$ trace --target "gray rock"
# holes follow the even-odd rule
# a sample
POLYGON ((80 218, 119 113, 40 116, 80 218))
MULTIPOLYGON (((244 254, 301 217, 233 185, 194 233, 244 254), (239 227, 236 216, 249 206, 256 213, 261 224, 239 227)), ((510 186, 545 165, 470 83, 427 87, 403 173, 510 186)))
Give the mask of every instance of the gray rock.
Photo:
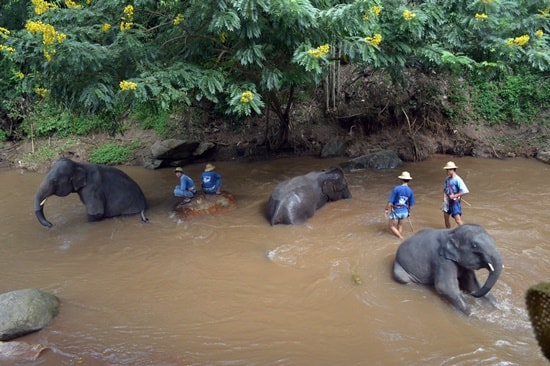
POLYGON ((541 151, 537 153, 536 158, 538 160, 547 164, 550 164, 550 151, 541 151))
POLYGON ((59 306, 59 299, 53 294, 43 291, 35 289, 23 289, 5 293, 0 295, 0 341, 7 341, 41 329, 48 325, 53 318, 58 314, 59 306))
POLYGON ((404 164, 395 151, 391 150, 382 150, 377 152, 361 156, 353 159, 347 162, 342 163, 341 167, 352 171, 355 170, 372 168, 379 169, 393 169, 398 167, 404 164))
POLYGON ((326 143, 323 147, 321 151, 320 156, 321 158, 325 158, 336 157, 344 155, 345 150, 347 144, 345 140, 340 139, 330 140, 327 144, 326 143))

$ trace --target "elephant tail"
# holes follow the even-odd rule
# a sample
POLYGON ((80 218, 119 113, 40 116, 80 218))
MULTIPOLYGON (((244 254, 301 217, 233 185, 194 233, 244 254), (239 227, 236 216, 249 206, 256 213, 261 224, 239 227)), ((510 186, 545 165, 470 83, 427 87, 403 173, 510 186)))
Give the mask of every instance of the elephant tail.
POLYGON ((150 221, 149 220, 145 215, 144 210, 141 210, 140 213, 141 221, 146 223, 150 221))

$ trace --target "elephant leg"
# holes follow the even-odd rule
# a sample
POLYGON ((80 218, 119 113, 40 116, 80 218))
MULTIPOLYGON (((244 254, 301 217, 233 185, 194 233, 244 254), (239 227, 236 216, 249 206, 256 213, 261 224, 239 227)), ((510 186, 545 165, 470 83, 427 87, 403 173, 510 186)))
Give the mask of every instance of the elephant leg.
POLYGON ((393 265, 393 273, 394 279, 398 282, 405 284, 409 283, 414 282, 414 280, 412 276, 396 261, 395 261, 393 265))
POLYGON ((464 300, 457 281, 453 275, 452 277, 448 278, 442 278, 436 279, 434 286, 437 292, 449 301, 453 306, 461 311, 466 315, 470 315, 470 311, 469 307, 464 300))

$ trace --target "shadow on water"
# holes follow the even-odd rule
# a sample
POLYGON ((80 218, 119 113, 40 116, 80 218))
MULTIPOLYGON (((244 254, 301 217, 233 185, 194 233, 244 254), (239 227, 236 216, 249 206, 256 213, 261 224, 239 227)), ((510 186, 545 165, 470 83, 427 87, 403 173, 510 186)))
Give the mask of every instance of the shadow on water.
MULTIPOLYGON (((137 216, 117 218, 95 223, 87 223, 84 207, 76 195, 49 199, 44 213, 54 226, 48 230, 38 224, 32 209, 34 193, 44 175, 13 170, 0 172, 0 203, 2 207, 0 264, 4 274, 0 292, 32 287, 54 292, 62 301, 61 312, 47 328, 19 340, 49 347, 36 361, 12 362, 19 365, 305 365, 317 364, 373 365, 546 365, 535 339, 523 304, 526 288, 548 278, 550 265, 549 222, 541 213, 549 210, 550 192, 547 187, 550 167, 532 160, 485 160, 470 158, 454 158, 471 192, 467 197, 472 207, 464 207, 464 221, 481 224, 493 236, 504 261, 505 271, 492 291, 498 301, 497 309, 487 306, 482 299, 467 298, 473 312, 469 318, 458 313, 429 288, 396 284, 391 278, 391 266, 399 241, 388 232, 382 208, 402 169, 411 172, 417 204, 411 216, 414 229, 443 226, 440 202, 445 174, 442 168, 449 157, 435 156, 428 161, 406 165, 398 170, 365 170, 346 174, 354 198, 328 204, 302 226, 270 226, 264 215, 266 202, 274 186, 284 179, 337 164, 341 161, 298 158, 259 162, 219 162, 216 169, 224 176, 224 189, 234 194, 238 208, 229 214, 192 221, 178 221, 169 213, 175 202, 171 193, 177 181, 171 170, 150 171, 135 167, 121 167, 141 185, 149 201, 149 224, 142 224, 137 216)), ((186 173, 197 181, 203 165, 186 166, 186 173)), ((405 226, 405 237, 411 236, 413 227, 405 226)))

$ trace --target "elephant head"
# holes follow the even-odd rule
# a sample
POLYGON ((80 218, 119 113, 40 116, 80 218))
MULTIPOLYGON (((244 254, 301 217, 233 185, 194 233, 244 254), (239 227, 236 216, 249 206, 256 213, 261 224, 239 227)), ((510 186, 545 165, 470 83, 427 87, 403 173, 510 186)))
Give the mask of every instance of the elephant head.
POLYGON ((327 201, 336 201, 342 199, 346 199, 351 198, 351 193, 349 190, 348 184, 343 171, 340 168, 334 167, 327 170, 323 171, 319 178, 321 185, 321 190, 323 194, 327 197, 327 201))
POLYGON ((43 209, 46 199, 53 195, 63 197, 69 195, 70 193, 77 192, 86 185, 86 172, 82 165, 76 163, 68 159, 59 159, 54 165, 47 174, 37 191, 35 196, 34 207, 35 213, 40 223, 44 226, 49 227, 53 225, 45 218, 43 209))
POLYGON ((476 270, 484 268, 490 272, 484 285, 470 294, 475 297, 483 297, 490 291, 497 281, 502 271, 502 260, 500 255, 497 251, 494 242, 492 238, 481 226, 469 224, 470 225, 462 225, 450 231, 449 239, 442 248, 442 255, 447 259, 455 262, 460 266, 469 270, 476 270))

